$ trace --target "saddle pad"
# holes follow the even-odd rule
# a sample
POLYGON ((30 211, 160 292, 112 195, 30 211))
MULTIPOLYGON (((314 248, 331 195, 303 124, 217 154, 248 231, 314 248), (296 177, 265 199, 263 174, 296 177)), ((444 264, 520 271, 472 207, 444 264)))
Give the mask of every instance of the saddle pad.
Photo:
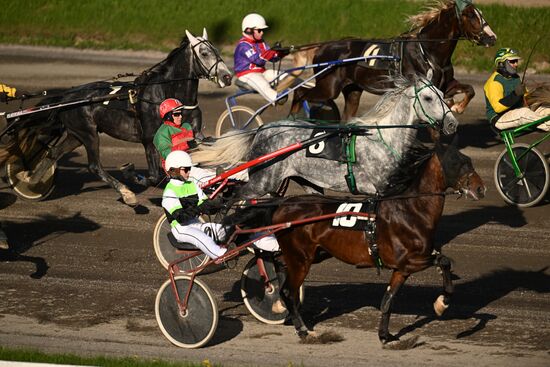
MULTIPOLYGON (((342 216, 336 217, 332 220, 331 227, 340 229, 344 229, 360 231, 364 231, 368 229, 369 217, 365 216, 353 216, 349 215, 347 216, 342 216)), ((372 206, 368 203, 363 203, 359 202, 349 203, 344 202, 339 205, 335 212, 337 213, 348 212, 366 213, 367 214, 372 213, 372 206)))
POLYGON ((134 86, 130 84, 117 84, 119 83, 110 85, 110 89, 105 91, 104 95, 106 96, 110 94, 123 94, 123 96, 109 100, 104 101, 99 104, 106 108, 110 109, 114 109, 126 111, 133 111, 133 107, 130 104, 128 96, 128 92, 131 86, 134 86))
MULTIPOLYGON (((337 161, 344 162, 346 161, 343 151, 343 145, 342 140, 339 135, 335 135, 306 148, 306 157, 315 158, 320 158, 337 161)), ((313 130, 310 139, 328 132, 333 130, 326 130, 322 128, 317 128, 313 130)))
MULTIPOLYGON (((363 49, 361 56, 367 57, 380 55, 381 56, 400 56, 400 50, 397 43, 393 42, 368 42, 363 49)), ((398 66, 398 62, 391 60, 373 59, 369 59, 371 60, 362 61, 358 63, 359 66, 377 70, 399 69, 398 66)))

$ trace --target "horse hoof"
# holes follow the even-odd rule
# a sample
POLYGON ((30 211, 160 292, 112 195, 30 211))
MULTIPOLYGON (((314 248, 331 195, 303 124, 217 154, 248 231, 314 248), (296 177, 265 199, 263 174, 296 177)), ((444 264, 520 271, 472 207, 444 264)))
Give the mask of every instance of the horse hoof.
POLYGON ((123 200, 125 204, 130 206, 134 206, 138 204, 138 202, 134 193, 128 189, 121 189, 120 192, 123 200))
POLYGON ((276 300, 272 306, 272 312, 274 313, 279 314, 283 313, 287 311, 287 309, 280 299, 276 300))
POLYGON ((444 296, 442 295, 440 295, 436 300, 433 305, 435 312, 437 315, 438 316, 442 316, 442 315, 449 306, 449 305, 444 303, 444 296))
POLYGON ((419 343, 419 336, 415 336, 404 340, 400 340, 396 338, 384 344, 383 345, 383 349, 394 350, 407 350, 415 348, 418 346, 422 345, 424 343, 419 343))

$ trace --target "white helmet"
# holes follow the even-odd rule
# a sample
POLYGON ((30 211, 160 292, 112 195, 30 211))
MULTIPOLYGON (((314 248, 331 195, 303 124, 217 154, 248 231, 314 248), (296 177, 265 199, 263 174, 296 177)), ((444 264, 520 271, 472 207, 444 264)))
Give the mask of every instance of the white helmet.
POLYGON ((165 169, 168 171, 173 168, 188 167, 196 166, 194 165, 191 158, 189 154, 181 150, 178 150, 170 152, 166 158, 165 165, 165 169))
POLYGON ((245 16, 242 21, 242 31, 244 32, 247 28, 256 29, 264 29, 268 28, 268 27, 264 18, 264 17, 256 13, 252 13, 245 16))

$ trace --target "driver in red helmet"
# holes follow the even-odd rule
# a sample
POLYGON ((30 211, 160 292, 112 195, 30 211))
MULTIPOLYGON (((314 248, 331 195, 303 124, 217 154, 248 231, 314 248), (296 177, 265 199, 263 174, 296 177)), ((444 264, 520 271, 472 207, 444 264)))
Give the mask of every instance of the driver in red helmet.
MULTIPOLYGON (((173 151, 186 151, 197 146, 191 124, 187 122, 183 122, 182 111, 185 107, 178 99, 173 98, 169 98, 160 103, 159 112, 162 122, 154 137, 153 142, 161 156, 162 166, 166 171, 165 163, 166 157, 173 151)), ((207 181, 215 176, 215 171, 194 166, 191 172, 191 177, 200 183, 207 181)))
POLYGON ((187 122, 182 122, 182 112, 184 105, 178 100, 174 98, 168 98, 161 103, 159 109, 160 117, 163 123, 159 128, 154 136, 153 143, 161 155, 164 167, 164 161, 170 152, 176 150, 181 150, 186 151, 191 148, 196 146, 192 126, 187 122))

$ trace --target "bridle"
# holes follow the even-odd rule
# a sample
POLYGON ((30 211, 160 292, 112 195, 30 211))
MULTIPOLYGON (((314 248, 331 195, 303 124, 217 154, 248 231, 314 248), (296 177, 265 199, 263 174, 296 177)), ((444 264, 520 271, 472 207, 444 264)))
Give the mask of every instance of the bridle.
MULTIPOLYGON (((478 17, 481 23, 480 26, 480 31, 476 33, 470 32, 467 33, 464 29, 464 27, 461 16, 461 12, 459 8, 455 2, 455 9, 458 22, 459 31, 463 38, 470 41, 475 44, 481 44, 481 39, 485 33, 484 28, 489 25, 484 18, 479 10, 474 6, 474 12, 478 17)), ((469 4, 473 6, 472 2, 469 4)))
POLYGON ((193 54, 194 65, 198 67, 199 73, 194 69, 195 74, 198 79, 206 79, 218 84, 218 72, 219 64, 224 62, 223 61, 217 50, 213 47, 211 43, 206 40, 199 38, 196 39, 200 41, 194 45, 189 44, 193 54), (203 62, 198 53, 196 48, 201 46, 203 44, 215 55, 216 61, 209 69, 203 62))
POLYGON ((414 91, 415 93, 414 98, 413 107, 418 118, 422 118, 418 110, 417 105, 419 106, 422 113, 428 120, 429 124, 434 127, 441 127, 446 118, 447 114, 451 113, 452 114, 451 110, 447 108, 447 110, 444 114, 441 120, 438 120, 429 115, 425 110, 419 98, 419 94, 422 90, 427 88, 431 89, 438 98, 444 110, 446 105, 443 99, 439 95, 435 89, 435 86, 430 82, 422 81, 424 85, 419 88, 415 82, 414 91))

